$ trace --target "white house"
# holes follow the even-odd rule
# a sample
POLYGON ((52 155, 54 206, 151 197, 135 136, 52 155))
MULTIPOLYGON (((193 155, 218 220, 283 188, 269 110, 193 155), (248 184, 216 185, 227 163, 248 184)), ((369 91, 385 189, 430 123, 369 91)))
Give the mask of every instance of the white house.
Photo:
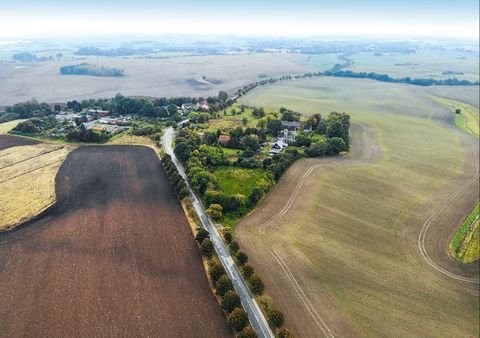
POLYGON ((284 142, 289 143, 295 142, 295 138, 299 128, 300 128, 300 122, 294 121, 282 121, 282 128, 280 132, 280 137, 282 137, 284 141, 284 142))
POLYGON ((280 153, 283 149, 288 147, 288 144, 281 138, 279 138, 273 145, 269 152, 269 155, 272 156, 280 153))

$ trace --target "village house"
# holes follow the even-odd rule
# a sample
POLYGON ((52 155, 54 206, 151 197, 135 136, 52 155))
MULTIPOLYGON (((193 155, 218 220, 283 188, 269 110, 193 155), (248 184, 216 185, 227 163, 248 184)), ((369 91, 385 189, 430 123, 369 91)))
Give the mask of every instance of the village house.
POLYGON ((300 122, 294 121, 282 121, 282 128, 279 134, 281 134, 278 136, 282 137, 284 142, 289 143, 295 142, 295 138, 299 128, 300 128, 300 122))
POLYGON ((287 147, 288 147, 288 144, 281 138, 279 138, 273 145, 269 152, 270 157, 271 156, 279 154, 281 151, 287 147))
POLYGON ((210 109, 209 105, 207 101, 202 101, 204 102, 200 102, 196 104, 196 109, 200 109, 206 111, 208 111, 210 109))
POLYGON ((98 114, 98 116, 103 117, 105 117, 109 115, 109 111, 105 110, 89 109, 88 112, 90 114, 98 114))
POLYGON ((183 103, 181 107, 183 114, 187 114, 189 113, 195 109, 195 105, 192 103, 183 103))
POLYGON ((220 135, 218 139, 218 143, 222 145, 226 145, 230 142, 231 138, 229 135, 220 135))

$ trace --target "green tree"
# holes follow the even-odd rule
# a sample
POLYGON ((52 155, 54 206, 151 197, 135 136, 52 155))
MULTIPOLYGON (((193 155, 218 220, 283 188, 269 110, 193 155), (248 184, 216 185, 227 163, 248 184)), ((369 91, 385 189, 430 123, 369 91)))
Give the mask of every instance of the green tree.
POLYGON ((264 191, 263 189, 257 186, 253 188, 248 198, 248 202, 250 206, 253 206, 263 197, 264 191))
POLYGON ((228 97, 228 93, 225 91, 219 91, 218 97, 220 101, 224 102, 227 101, 228 97))
POLYGON ((327 154, 330 155, 336 155, 343 151, 349 150, 348 149, 348 147, 343 139, 339 137, 333 137, 328 139, 327 140, 327 154))
POLYGON ((232 239, 232 235, 230 231, 225 231, 223 234, 224 238, 227 243, 230 243, 232 239))
POLYGON ((279 120, 269 120, 267 123, 267 129, 269 133, 273 135, 277 135, 280 131, 282 126, 282 122, 279 120))
POLYGON ((244 117, 243 119, 242 117, 242 123, 245 127, 248 123, 248 118, 244 117))
POLYGON ((263 292, 264 288, 264 284, 260 277, 259 277, 255 274, 249 277, 248 280, 251 286, 251 291, 256 295, 261 295, 263 292))
POLYGON ((228 316, 228 321, 230 325, 233 329, 237 331, 241 331, 248 323, 248 317, 244 310, 240 308, 235 308, 228 316))
POLYGON ((455 110, 456 115, 457 114, 461 114, 461 110, 462 109, 458 108, 456 109, 455 110))
POLYGON ((225 270, 223 266, 218 260, 219 259, 216 259, 210 264, 209 269, 209 275, 211 279, 214 284, 218 281, 220 277, 226 274, 225 270))
POLYGON ((283 313, 277 310, 273 309, 270 309, 267 314, 268 320, 274 327, 278 329, 279 328, 284 324, 284 317, 283 313))
POLYGON ((213 220, 218 221, 222 218, 223 214, 223 209, 221 205, 217 204, 211 204, 207 210, 206 211, 207 213, 213 220))
POLYGON ((222 275, 215 284, 215 288, 218 294, 221 296, 225 295, 228 291, 233 290, 233 285, 230 279, 227 275, 222 275))
POLYGON ((249 148, 254 152, 260 148, 260 144, 259 139, 257 135, 248 135, 244 137, 242 141, 243 146, 245 149, 249 148))
POLYGON ((233 240, 229 245, 230 250, 235 253, 239 250, 239 245, 237 241, 233 240))
POLYGON ((208 231, 204 229, 200 229, 197 233, 195 237, 195 239, 200 245, 205 240, 203 239, 209 238, 209 233, 208 231))
POLYGON ((248 264, 246 264, 241 268, 243 276, 248 279, 249 278, 254 274, 254 267, 248 264))
POLYGON ((224 310, 228 313, 230 313, 236 308, 241 306, 241 303, 240 298, 237 293, 233 290, 228 290, 222 298, 221 305, 224 310))
POLYGON ((206 240, 205 238, 200 246, 200 251, 203 257, 211 258, 213 254, 214 250, 214 248, 212 242, 211 243, 210 239, 206 238, 206 240))
POLYGON ((246 264, 248 261, 248 255, 245 253, 241 251, 239 251, 236 253, 236 257, 239 264, 242 265, 246 264))

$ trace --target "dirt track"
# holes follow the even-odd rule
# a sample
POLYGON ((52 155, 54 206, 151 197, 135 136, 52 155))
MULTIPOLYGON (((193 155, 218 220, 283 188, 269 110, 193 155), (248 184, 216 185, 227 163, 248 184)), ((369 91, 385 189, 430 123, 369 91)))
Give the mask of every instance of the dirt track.
POLYGON ((110 146, 106 147, 85 147, 72 152, 62 166, 56 180, 58 203, 49 215, 14 232, 0 235, 0 336, 9 337, 25 336, 74 337, 96 336, 109 337, 153 336, 158 337, 232 337, 224 316, 209 287, 197 248, 180 205, 170 190, 166 176, 155 153, 150 148, 131 146, 110 146))
POLYGON ((31 139, 9 135, 0 135, 0 150, 6 149, 14 146, 31 145, 37 144, 41 142, 37 141, 31 139))

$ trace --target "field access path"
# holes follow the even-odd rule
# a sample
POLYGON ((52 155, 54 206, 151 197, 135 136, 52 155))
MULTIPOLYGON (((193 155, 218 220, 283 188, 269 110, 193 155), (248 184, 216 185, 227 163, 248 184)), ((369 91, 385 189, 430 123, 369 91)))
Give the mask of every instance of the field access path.
POLYGON ((258 305, 254 297, 250 291, 247 284, 231 256, 229 251, 215 226, 210 218, 207 214, 201 202, 198 198, 190 185, 187 177, 182 166, 176 157, 173 151, 172 144, 174 137, 174 129, 171 127, 166 130, 164 136, 163 143, 166 153, 172 157, 172 161, 178 169, 179 173, 187 183, 192 198, 192 202, 204 228, 210 233, 210 238, 219 257, 228 275, 233 283, 235 290, 239 295, 243 306, 248 315, 251 325, 259 337, 266 338, 273 338, 274 336, 264 315, 258 305))
POLYGON ((232 332, 209 286, 200 255, 181 205, 174 195, 158 157, 152 149, 140 146, 90 146, 77 149, 70 153, 58 172, 56 179, 57 202, 47 215, 12 232, 0 234, 0 337, 30 336, 35 337, 130 337, 134 336, 177 337, 232 337, 232 332))

